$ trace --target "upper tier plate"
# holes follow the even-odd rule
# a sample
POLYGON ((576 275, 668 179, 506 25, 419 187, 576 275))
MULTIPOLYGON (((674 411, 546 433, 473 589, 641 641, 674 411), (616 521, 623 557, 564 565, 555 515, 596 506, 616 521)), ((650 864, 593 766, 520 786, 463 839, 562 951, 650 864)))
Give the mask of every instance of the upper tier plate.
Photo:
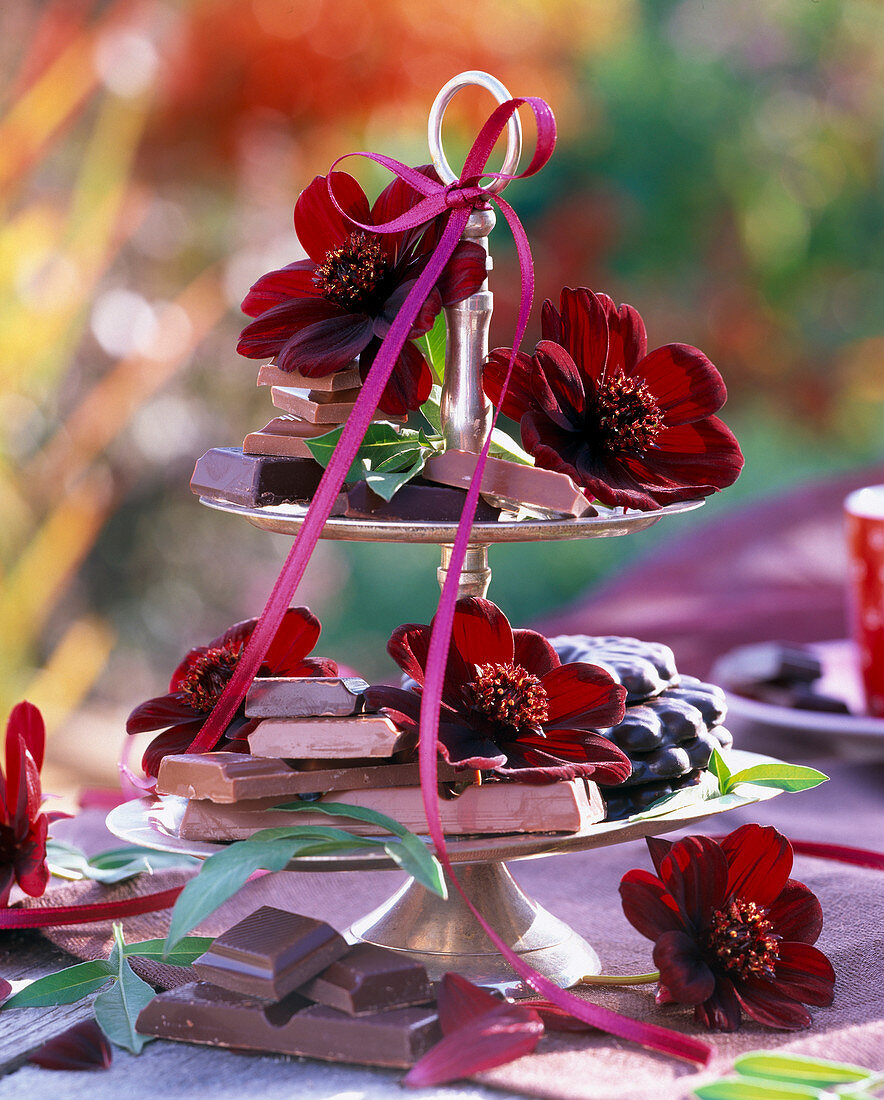
MULTIPOLYGON (((704 504, 705 500, 691 500, 670 505, 653 512, 601 508, 599 515, 573 519, 538 519, 476 523, 471 528, 470 543, 523 542, 618 536, 648 528, 664 516, 696 510, 704 504)), ((323 530, 322 538, 349 541, 449 544, 455 541, 457 522, 397 522, 363 519, 330 517, 323 530)), ((284 504, 250 508, 223 501, 201 497, 200 502, 208 507, 244 517, 260 529, 290 535, 298 534, 307 513, 306 505, 284 504)))

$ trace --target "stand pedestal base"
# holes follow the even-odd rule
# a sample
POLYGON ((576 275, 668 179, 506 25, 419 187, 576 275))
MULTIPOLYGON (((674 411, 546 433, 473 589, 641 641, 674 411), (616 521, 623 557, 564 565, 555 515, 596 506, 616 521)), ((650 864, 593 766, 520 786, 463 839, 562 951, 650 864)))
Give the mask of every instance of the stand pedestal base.
MULTIPOLYGON (((409 954, 424 964, 432 981, 438 981, 447 971, 455 971, 476 984, 495 988, 511 998, 533 994, 506 963, 449 880, 447 902, 410 880, 380 907, 351 925, 347 937, 354 942, 361 940, 409 954)), ((600 961, 594 949, 571 928, 525 895, 503 863, 482 862, 457 864, 456 874, 463 888, 498 934, 531 966, 564 989, 576 984, 584 975, 601 973, 600 961)))

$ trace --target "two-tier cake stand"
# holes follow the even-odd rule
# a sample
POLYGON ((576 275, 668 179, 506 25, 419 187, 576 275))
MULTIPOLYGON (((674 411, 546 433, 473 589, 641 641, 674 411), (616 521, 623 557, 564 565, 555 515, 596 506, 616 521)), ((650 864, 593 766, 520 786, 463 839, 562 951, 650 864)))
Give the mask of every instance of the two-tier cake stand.
MULTIPOLYGON (((508 871, 507 862, 605 846, 674 830, 737 805, 772 797, 776 790, 755 787, 738 796, 701 798, 660 814, 592 825, 572 834, 531 833, 526 835, 455 837, 447 845, 461 885, 492 926, 531 965, 564 988, 601 969, 595 950, 576 932, 524 894, 508 871)), ((410 879, 385 904, 350 926, 349 938, 372 942, 419 957, 435 980, 449 970, 517 996, 523 985, 501 957, 453 888, 444 901, 410 879)), ((490 428, 491 410, 481 388, 481 368, 487 354, 492 295, 486 281, 476 294, 446 309, 447 346, 441 413, 445 445, 478 453, 490 428)), ((698 499, 649 512, 598 509, 599 515, 575 519, 547 518, 502 520, 474 524, 459 584, 459 595, 485 596, 491 577, 487 553, 490 544, 618 536, 648 528, 664 516, 692 510, 703 504, 698 499)), ((149 847, 185 852, 205 857, 220 849, 221 845, 179 840, 176 831, 185 800, 168 797, 133 801, 113 810, 107 826, 121 838, 149 847)), ((370 519, 330 518, 323 531, 323 538, 352 541, 438 544, 441 548, 440 585, 445 579, 457 526, 454 522, 392 522, 370 519)), ((441 90, 430 112, 428 134, 433 164, 445 184, 456 180, 443 151, 441 133, 444 110, 458 90, 469 85, 484 87, 501 103, 511 98, 504 85, 486 73, 471 71, 454 78, 441 90)), ((306 518, 307 506, 284 504, 251 509, 204 498, 207 506, 244 517, 261 529, 295 536, 306 518)), ((349 855, 298 858, 289 865, 292 871, 382 870, 396 867, 382 852, 362 850, 349 855)), ((496 222, 493 210, 474 211, 466 225, 463 238, 478 242, 488 254, 488 235, 496 222)), ((521 133, 517 115, 508 124, 507 149, 502 172, 515 175, 521 151, 521 133)), ((734 752, 739 768, 766 759, 753 754, 734 752)), ((501 189, 505 181, 495 180, 490 189, 501 189)))

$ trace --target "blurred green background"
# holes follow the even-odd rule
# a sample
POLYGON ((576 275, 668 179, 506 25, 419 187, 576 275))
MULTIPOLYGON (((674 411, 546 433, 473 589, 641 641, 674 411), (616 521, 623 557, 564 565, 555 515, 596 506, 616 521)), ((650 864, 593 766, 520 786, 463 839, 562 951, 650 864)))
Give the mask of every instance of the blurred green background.
MULTIPOLYGON (((740 438, 748 462, 740 481, 694 516, 670 520, 635 538, 495 548, 491 594, 517 625, 565 604, 628 559, 746 499, 808 476, 859 464, 883 453, 884 370, 881 177, 884 9, 878 0, 502 0, 477 5, 456 0, 433 12, 403 0, 130 0, 19 2, 0 9, 0 191, 5 215, 0 233, 0 567, 0 689, 5 709, 24 696, 39 703, 59 737, 59 759, 85 779, 106 776, 118 749, 122 719, 133 704, 162 690, 184 651, 261 610, 289 542, 199 506, 187 488, 195 458, 212 446, 235 445, 272 416, 266 393, 255 388, 255 364, 236 356, 240 298, 257 275, 301 256, 290 219, 297 192, 344 151, 370 149, 424 163, 426 114, 439 86, 461 69, 488 68, 516 94, 542 95, 557 112, 558 150, 543 174, 508 191, 533 241, 539 297, 557 297, 562 285, 585 285, 635 305, 645 318, 652 347, 675 340, 700 346, 721 369, 731 394, 724 416, 740 438)), ((437 595, 433 547, 320 545, 299 595, 325 624, 319 650, 373 678, 392 674, 385 639, 400 621, 429 621, 437 595)), ((496 308, 491 344, 509 344, 519 295, 513 246, 503 227, 492 238, 496 308)), ((445 145, 461 156, 491 104, 479 91, 461 94, 446 115, 445 145)), ((387 181, 369 169, 362 179, 371 194, 387 181)), ((527 347, 539 336, 536 309, 527 347)))

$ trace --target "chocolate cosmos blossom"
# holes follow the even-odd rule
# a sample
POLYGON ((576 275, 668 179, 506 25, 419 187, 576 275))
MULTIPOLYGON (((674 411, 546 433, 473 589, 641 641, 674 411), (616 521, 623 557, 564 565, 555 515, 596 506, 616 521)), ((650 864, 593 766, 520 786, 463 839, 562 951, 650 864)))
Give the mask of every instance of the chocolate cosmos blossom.
MULTIPOLYGON (((361 375, 364 379, 390 326, 429 259, 437 234, 435 227, 387 234, 362 231, 346 220, 331 202, 326 177, 318 177, 299 195, 294 212, 295 231, 309 258, 260 277, 241 304, 244 312, 256 319, 241 334, 237 351, 253 360, 275 356, 278 368, 317 378, 345 368, 359 355, 361 375)), ((418 314, 379 403, 380 410, 395 416, 419 407, 429 396, 433 378, 426 360, 413 341, 429 330, 441 308, 459 301, 476 292, 486 277, 486 255, 476 242, 460 242, 418 314)), ((345 172, 330 174, 335 197, 342 210, 364 225, 381 224, 402 215, 423 197, 398 179, 388 186, 371 207, 360 185, 345 172)), ((421 172, 436 179, 433 168, 423 167, 421 172)))
MULTIPOLYGON (((192 648, 172 674, 168 694, 147 700, 135 708, 128 718, 126 728, 129 734, 163 730, 149 745, 143 756, 142 767, 148 775, 156 776, 161 759, 166 755, 184 753, 200 731, 233 674, 240 657, 259 620, 251 619, 236 624, 206 645, 192 648)), ((305 606, 287 610, 257 674, 266 677, 334 676, 338 673, 337 663, 327 658, 308 658, 317 641, 321 630, 320 621, 305 606)), ((246 718, 242 703, 216 748, 248 753, 246 737, 259 720, 246 718)))
POLYGON ((49 877, 46 861, 46 843, 48 827, 54 820, 69 816, 63 813, 40 813, 43 798, 40 778, 45 742, 45 728, 39 709, 27 702, 22 702, 12 709, 6 729, 5 772, 0 767, 0 906, 7 905, 12 886, 16 882, 26 894, 37 898, 44 893, 49 877))
POLYGON ((616 306, 607 295, 566 288, 561 291, 561 313, 547 299, 542 310, 542 337, 532 355, 518 354, 506 395, 500 396, 511 350, 498 348, 489 355, 483 375, 483 388, 492 402, 520 424, 522 442, 539 466, 568 474, 592 497, 609 506, 654 510, 664 505, 708 495, 735 482, 744 461, 733 433, 714 415, 726 401, 726 389, 718 371, 700 350, 683 344, 669 344, 648 353, 645 325, 631 305, 616 306))
POLYGON ((653 957, 660 974, 658 1001, 695 1005, 695 1019, 710 1028, 727 1031, 738 1029, 742 1012, 765 1026, 792 1030, 810 1025, 810 1016, 801 1005, 831 1005, 835 973, 827 957, 814 946, 822 927, 822 910, 816 897, 806 886, 790 878, 793 851, 787 839, 774 828, 749 823, 718 842, 702 836, 690 836, 675 843, 649 838, 648 845, 659 877, 642 870, 631 870, 621 881, 620 891, 625 916, 641 934, 655 941, 653 957))
MULTIPOLYGON (((631 772, 630 760, 596 730, 618 724, 624 715, 625 690, 606 671, 585 662, 563 665, 546 638, 531 630, 512 630, 504 613, 489 600, 469 596, 457 601, 442 695, 439 725, 439 750, 445 761, 463 769, 490 770, 503 777, 531 783, 546 783, 578 777, 592 778, 607 784, 621 783, 631 772)), ((391 710, 395 720, 406 727, 418 723, 432 625, 409 624, 395 629, 387 650, 417 686, 413 692, 385 686, 372 687, 366 696, 371 705, 391 710)))

